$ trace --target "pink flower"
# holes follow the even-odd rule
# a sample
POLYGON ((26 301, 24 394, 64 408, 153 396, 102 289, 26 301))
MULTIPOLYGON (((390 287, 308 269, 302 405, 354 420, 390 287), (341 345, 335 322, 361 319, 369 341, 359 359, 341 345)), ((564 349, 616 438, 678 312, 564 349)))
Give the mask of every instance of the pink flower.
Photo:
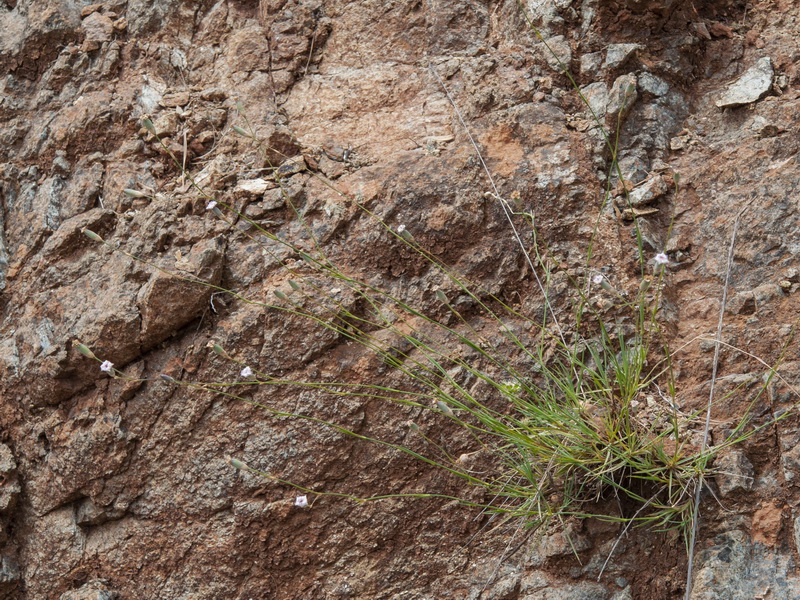
POLYGON ((294 505, 297 507, 303 508, 308 506, 309 505, 308 500, 306 495, 296 497, 294 505))
POLYGON ((245 366, 241 371, 240 375, 243 377, 249 377, 253 375, 253 371, 252 370, 249 366, 245 366))
POLYGON ((217 202, 213 200, 209 201, 206 207, 206 210, 212 210, 217 206, 217 202))
POLYGON ((113 372, 113 365, 110 361, 106 360, 100 366, 101 371, 109 373, 113 372))
POLYGON ((658 253, 654 258, 655 263, 659 265, 665 265, 669 263, 669 259, 667 255, 664 253, 658 253))
POLYGON ((591 279, 594 284, 599 286, 603 289, 607 291, 613 292, 614 289, 606 278, 601 274, 595 274, 591 279))

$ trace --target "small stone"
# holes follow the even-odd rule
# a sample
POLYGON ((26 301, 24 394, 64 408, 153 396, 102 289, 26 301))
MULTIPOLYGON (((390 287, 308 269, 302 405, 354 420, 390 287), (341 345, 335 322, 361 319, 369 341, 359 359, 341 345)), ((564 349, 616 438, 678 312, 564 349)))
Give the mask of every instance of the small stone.
POLYGON ((668 192, 668 188, 663 178, 659 175, 654 175, 640 184, 630 192, 627 201, 623 198, 624 203, 633 207, 638 208, 651 203, 658 198, 668 192))
POLYGON ((82 8, 81 13, 81 18, 85 18, 91 14, 99 11, 103 8, 103 4, 97 3, 99 4, 91 4, 86 6, 82 8))
POLYGON ((673 151, 679 151, 685 149, 689 144, 690 140, 690 136, 679 136, 671 138, 670 143, 670 149, 673 151))
POLYGON ((113 23, 111 19, 97 12, 93 12, 82 21, 82 26, 84 30, 84 41, 81 47, 81 52, 89 52, 97 49, 105 42, 110 41, 113 31, 113 23))
POLYGON ((335 179, 344 175, 347 171, 344 163, 339 161, 328 158, 328 154, 323 154, 319 160, 319 170, 329 179, 335 179))
POLYGON ((768 93, 772 85, 774 74, 771 59, 767 57, 762 57, 736 81, 728 86, 727 90, 715 104, 720 108, 736 107, 755 102, 759 100, 768 93))
POLYGON ((217 138, 214 132, 210 130, 206 130, 199 133, 189 144, 189 148, 194 154, 199 156, 205 154, 210 148, 213 142, 217 138))
POLYGON ((261 195, 269 189, 275 188, 275 183, 261 178, 255 178, 257 179, 246 180, 238 182, 234 190, 235 193, 241 193, 249 195, 261 195))
POLYGON ((545 54, 545 58, 549 66, 554 70, 560 72, 565 68, 569 68, 572 58, 572 52, 568 41, 563 35, 557 35, 546 40, 547 48, 543 45, 542 50, 545 54))
POLYGON ((609 100, 607 108, 607 118, 613 121, 624 118, 638 99, 637 84, 637 77, 633 74, 626 74, 617 78, 612 86, 609 96, 609 100))
POLYGON ((154 130, 156 135, 162 138, 167 137, 171 137, 178 131, 179 125, 179 117, 175 112, 171 111, 162 115, 153 121, 154 130))
POLYGON ((161 91, 154 87, 148 84, 144 84, 136 97, 137 104, 141 107, 143 113, 147 114, 155 112, 158 108, 162 95, 161 91))
POLYGON ((200 94, 200 98, 205 101, 212 102, 217 102, 224 101, 228 96, 227 92, 223 89, 214 87, 203 90, 200 94))
POLYGON ((708 29, 709 33, 714 37, 718 38, 722 37, 729 38, 733 38, 734 34, 733 29, 723 24, 718 22, 713 22, 708 29))
POLYGON ((275 210, 283 207, 287 200, 283 196, 283 190, 277 188, 264 194, 264 199, 259 206, 262 212, 261 216, 263 216, 266 211, 275 210))
POLYGON ((581 92, 585 98, 590 108, 598 118, 603 118, 606 112, 609 97, 607 88, 605 84, 601 82, 597 82, 588 85, 581 88, 581 92))
POLYGON ((592 541, 585 535, 578 530, 579 526, 575 524, 568 524, 563 531, 557 531, 545 536, 542 540, 538 550, 546 557, 551 558, 559 556, 566 556, 592 548, 592 541))
POLYGON ((288 159, 276 169, 276 175, 281 178, 285 178, 303 171, 307 168, 305 161, 302 155, 298 155, 298 156, 288 159))
POLYGON ((704 22, 695 22, 697 23, 692 23, 691 27, 697 35, 699 37, 708 41, 712 39, 711 35, 708 30, 704 22))
POLYGON ((642 48, 642 45, 631 43, 623 43, 621 44, 612 44, 607 47, 604 68, 611 70, 615 69, 621 66, 638 50, 642 48))
POLYGON ((639 88, 643 91, 658 97, 663 97, 668 93, 670 89, 668 84, 662 79, 649 73, 644 73, 639 76, 638 80, 639 88))
POLYGON ((189 92, 177 92, 175 93, 169 93, 164 95, 159 103, 164 107, 169 108, 182 107, 187 105, 190 100, 189 92))
POLYGON ((63 151, 59 151, 54 158, 53 163, 53 167, 54 171, 60 174, 64 175, 69 174, 71 166, 69 162, 64 155, 63 151))
POLYGON ((603 60, 601 52, 594 52, 582 55, 580 59, 580 71, 582 75, 593 79, 600 71, 603 60))

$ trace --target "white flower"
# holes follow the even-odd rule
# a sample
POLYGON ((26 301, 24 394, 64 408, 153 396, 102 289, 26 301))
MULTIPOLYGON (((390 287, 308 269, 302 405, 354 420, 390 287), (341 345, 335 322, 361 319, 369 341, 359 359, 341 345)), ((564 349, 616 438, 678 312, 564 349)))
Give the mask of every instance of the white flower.
POLYGON ((595 285, 599 285, 603 289, 610 292, 614 292, 614 289, 607 279, 601 274, 596 274, 590 279, 595 285))
POLYGON ((217 206, 217 202, 213 200, 209 201, 206 207, 206 210, 212 210, 217 206))
POLYGON ((306 495, 296 497, 294 505, 297 507, 303 508, 308 506, 308 500, 306 495))
POLYGON ((669 263, 669 259, 667 255, 664 253, 658 253, 654 258, 655 263, 659 265, 665 265, 669 263))
POLYGON ((113 372, 113 365, 110 361, 106 360, 100 366, 101 371, 109 373, 113 372))
POLYGON ((397 231, 398 234, 402 234, 406 229, 406 225, 402 224, 398 226, 396 231, 397 231))
POLYGON ((243 377, 249 377, 253 375, 253 371, 252 370, 249 366, 245 366, 241 371, 240 375, 243 377))

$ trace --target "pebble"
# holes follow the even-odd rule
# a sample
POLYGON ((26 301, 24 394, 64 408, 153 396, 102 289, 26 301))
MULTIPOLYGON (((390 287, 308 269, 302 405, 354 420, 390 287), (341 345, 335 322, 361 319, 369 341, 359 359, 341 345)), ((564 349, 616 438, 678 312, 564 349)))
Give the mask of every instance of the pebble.
POLYGON ((630 192, 628 200, 631 206, 636 207, 640 207, 649 204, 659 197, 667 193, 668 189, 667 185, 664 180, 660 175, 655 175, 639 185, 630 192))
POLYGON ((633 43, 622 43, 620 44, 612 44, 607 47, 604 68, 609 69, 615 69, 621 66, 638 50, 642 48, 641 45, 633 43))
POLYGON ((762 57, 736 81, 728 86, 727 90, 715 104, 720 108, 736 107, 756 102, 770 91, 774 75, 771 58, 767 57, 762 57))
POLYGON ((605 114, 609 99, 608 90, 604 82, 596 82, 583 87, 581 91, 591 109, 598 118, 602 118, 605 114))
POLYGON ((590 78, 594 78, 599 74, 603 60, 601 52, 594 52, 582 55, 580 59, 580 71, 582 75, 590 78))
POLYGON ((562 71, 562 67, 569 68, 572 58, 572 51, 568 40, 562 35, 558 35, 547 39, 547 47, 542 46, 542 50, 545 54, 545 58, 549 66, 554 70, 560 72, 562 71))
POLYGON ((239 181, 233 191, 251 195, 261 195, 266 191, 275 187, 274 182, 259 178, 254 179, 239 181))
POLYGON ((302 155, 298 155, 287 160, 276 169, 276 175, 281 178, 285 178, 305 170, 307 167, 304 159, 302 155))
POLYGON ((612 119, 623 118, 629 111, 638 99, 637 84, 637 77, 633 74, 627 74, 621 76, 616 79, 609 93, 609 99, 607 109, 607 116, 612 119))
POLYGON ((668 93, 670 89, 668 84, 662 79, 649 73, 644 73, 639 76, 638 81, 640 89, 643 91, 658 97, 663 97, 668 93))

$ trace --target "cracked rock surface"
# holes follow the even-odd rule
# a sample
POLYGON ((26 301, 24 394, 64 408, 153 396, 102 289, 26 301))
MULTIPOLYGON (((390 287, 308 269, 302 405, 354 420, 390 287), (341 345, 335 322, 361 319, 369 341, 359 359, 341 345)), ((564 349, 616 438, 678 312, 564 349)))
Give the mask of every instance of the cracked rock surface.
MULTIPOLYGON (((730 271, 712 441, 721 444, 749 406, 756 425, 789 413, 723 459, 702 513, 692 599, 754 599, 768 587, 780 598, 800 597, 796 564, 800 499, 800 420, 794 413, 800 381, 800 353, 792 338, 800 306, 800 136, 800 7, 790 1, 532 0, 523 3, 542 38, 532 32, 516 0, 450 0, 436 3, 375 0, 189 0, 81 2, 0 1, 0 496, 0 597, 12 599, 415 599, 420 598, 658 600, 684 598, 687 561, 684 542, 673 536, 584 520, 551 532, 532 532, 439 497, 362 503, 321 495, 308 507, 296 507, 294 487, 230 467, 227 455, 307 489, 360 496, 430 492, 488 502, 479 492, 406 455, 305 422, 274 417, 262 408, 174 381, 238 382, 249 400, 279 412, 301 412, 396 444, 409 444, 408 421, 420 416, 375 402, 289 386, 245 387, 242 366, 282 379, 399 385, 398 376, 364 348, 297 316, 221 294, 217 285, 268 305, 293 292, 285 266, 313 278, 310 265, 280 240, 319 247, 348 274, 440 315, 440 290, 492 340, 502 340, 470 299, 358 209, 365 206, 395 231, 402 225, 423 248, 507 304, 541 316, 543 301, 460 119, 465 121, 502 196, 518 211, 533 214, 554 269, 554 303, 560 307, 570 277, 587 278, 586 250, 594 235, 592 272, 602 272, 619 291, 639 289, 634 222, 648 254, 667 253, 670 261, 659 319, 674 349, 677 401, 685 412, 705 410, 724 280, 730 271), (585 107, 543 40, 570 69, 596 116, 585 107), (738 218, 738 232, 730 270, 727 246, 738 218), (759 395, 765 363, 777 374, 759 395), (106 359, 123 375, 112 378, 98 367, 106 359), (602 201, 606 190, 636 202, 602 201), (92 349, 99 362, 79 354, 78 341, 92 349), (141 123, 149 116, 164 146, 141 123), (237 363, 214 354, 219 342, 237 363), (624 182, 610 163, 616 154, 624 182)), ((472 440, 423 415, 420 423, 456 457, 474 452, 472 440)), ((357 310, 358 300, 344 287, 328 291, 339 306, 357 310)), ((632 510, 608 497, 609 510, 632 510)))

